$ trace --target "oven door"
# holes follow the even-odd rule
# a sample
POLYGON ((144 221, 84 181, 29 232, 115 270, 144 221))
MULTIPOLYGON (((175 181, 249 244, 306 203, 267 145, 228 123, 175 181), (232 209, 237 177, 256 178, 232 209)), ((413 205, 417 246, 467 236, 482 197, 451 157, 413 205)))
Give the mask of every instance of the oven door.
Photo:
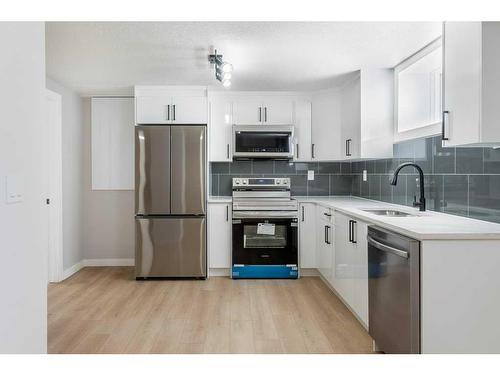
POLYGON ((288 265, 297 267, 298 263, 298 222, 297 218, 245 218, 243 219, 233 219, 232 232, 233 244, 232 261, 233 265, 288 265))
POLYGON ((258 125, 254 126, 235 126, 233 130, 233 141, 234 147, 233 158, 279 158, 288 159, 293 158, 293 126, 267 126, 258 125))

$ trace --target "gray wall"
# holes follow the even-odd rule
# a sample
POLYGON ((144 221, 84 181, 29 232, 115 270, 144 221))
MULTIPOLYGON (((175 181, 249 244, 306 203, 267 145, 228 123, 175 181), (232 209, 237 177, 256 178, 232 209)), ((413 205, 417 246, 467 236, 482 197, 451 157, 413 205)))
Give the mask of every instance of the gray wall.
POLYGON ((0 49, 3 53, 0 59, 0 111, 2 118, 0 125, 0 263, 2 267, 0 274, 0 294, 1 298, 0 319, 0 353, 45 353, 47 348, 47 250, 48 246, 47 233, 47 209, 45 203, 47 159, 45 123, 45 73, 44 26, 43 22, 0 22, 0 49), (23 196, 23 202, 6 204, 5 180, 8 175, 18 175, 23 196))
POLYGON ((67 269, 79 262, 84 258, 83 243, 84 219, 83 208, 84 191, 83 186, 83 124, 82 99, 78 94, 47 77, 46 86, 49 90, 59 93, 62 99, 62 180, 63 186, 62 190, 63 224, 63 268, 67 269))
POLYGON ((401 163, 407 161, 413 161, 420 165, 424 171, 425 175, 424 183, 428 209, 463 216, 500 223, 500 149, 484 148, 442 148, 440 137, 413 140, 394 145, 394 158, 370 161, 352 162, 352 195, 411 206, 415 195, 419 197, 416 170, 409 167, 402 170, 398 184, 395 188, 389 184, 389 180, 395 168, 401 163), (368 173, 368 181, 363 183, 361 173, 364 168, 368 173))
POLYGON ((84 134, 83 138, 84 160, 83 174, 85 231, 84 240, 84 259, 105 259, 134 258, 134 191, 106 191, 92 190, 91 179, 91 104, 89 98, 84 98, 83 103, 83 112, 84 134))

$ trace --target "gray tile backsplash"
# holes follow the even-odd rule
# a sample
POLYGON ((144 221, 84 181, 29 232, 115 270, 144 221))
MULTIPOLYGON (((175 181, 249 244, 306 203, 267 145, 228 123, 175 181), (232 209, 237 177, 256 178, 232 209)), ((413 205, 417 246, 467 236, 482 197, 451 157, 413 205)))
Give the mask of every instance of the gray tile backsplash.
POLYGON ((418 175, 414 168, 406 168, 402 170, 397 186, 390 185, 391 174, 399 164, 409 161, 415 162, 424 170, 425 176, 424 184, 428 209, 500 223, 500 149, 484 148, 443 148, 439 136, 394 144, 394 158, 351 162, 328 162, 296 163, 285 161, 235 161, 231 163, 210 163, 211 177, 210 183, 212 195, 231 195, 231 177, 270 176, 291 177, 292 195, 310 196, 345 195, 359 196, 387 202, 411 206, 415 196, 419 196, 418 175), (314 170, 316 178, 312 181, 307 181, 307 170, 314 170), (363 169, 368 171, 367 181, 362 180, 363 169))

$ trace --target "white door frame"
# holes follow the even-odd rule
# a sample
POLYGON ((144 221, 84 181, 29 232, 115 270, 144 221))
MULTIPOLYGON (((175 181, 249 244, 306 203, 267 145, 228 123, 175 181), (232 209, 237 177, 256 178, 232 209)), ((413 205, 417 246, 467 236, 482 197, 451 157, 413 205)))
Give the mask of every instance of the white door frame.
POLYGON ((62 186, 62 100, 61 95, 47 89, 45 94, 46 104, 46 148, 47 192, 46 199, 49 200, 47 213, 48 225, 48 282, 58 282, 63 280, 63 235, 62 186))

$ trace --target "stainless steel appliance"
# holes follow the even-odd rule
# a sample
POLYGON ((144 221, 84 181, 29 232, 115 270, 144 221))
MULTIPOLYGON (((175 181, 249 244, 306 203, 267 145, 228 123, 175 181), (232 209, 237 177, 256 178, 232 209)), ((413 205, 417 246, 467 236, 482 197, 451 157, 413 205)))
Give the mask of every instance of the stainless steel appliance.
POLYGON ((420 353, 420 245, 419 241, 400 235, 378 227, 368 227, 369 298, 369 332, 379 349, 387 353, 420 353))
POLYGON ((206 237, 206 126, 195 126, 141 125, 135 127, 135 177, 136 241, 135 272, 136 278, 163 277, 181 278, 186 277, 205 278, 207 274, 206 237))
POLYGON ((296 201, 290 197, 290 178, 233 178, 232 187, 233 192, 232 233, 232 278, 298 278, 298 206, 296 201))
POLYGON ((293 149, 294 125, 233 125, 233 143, 234 147, 233 158, 262 158, 285 159, 289 159, 293 158, 293 149))

